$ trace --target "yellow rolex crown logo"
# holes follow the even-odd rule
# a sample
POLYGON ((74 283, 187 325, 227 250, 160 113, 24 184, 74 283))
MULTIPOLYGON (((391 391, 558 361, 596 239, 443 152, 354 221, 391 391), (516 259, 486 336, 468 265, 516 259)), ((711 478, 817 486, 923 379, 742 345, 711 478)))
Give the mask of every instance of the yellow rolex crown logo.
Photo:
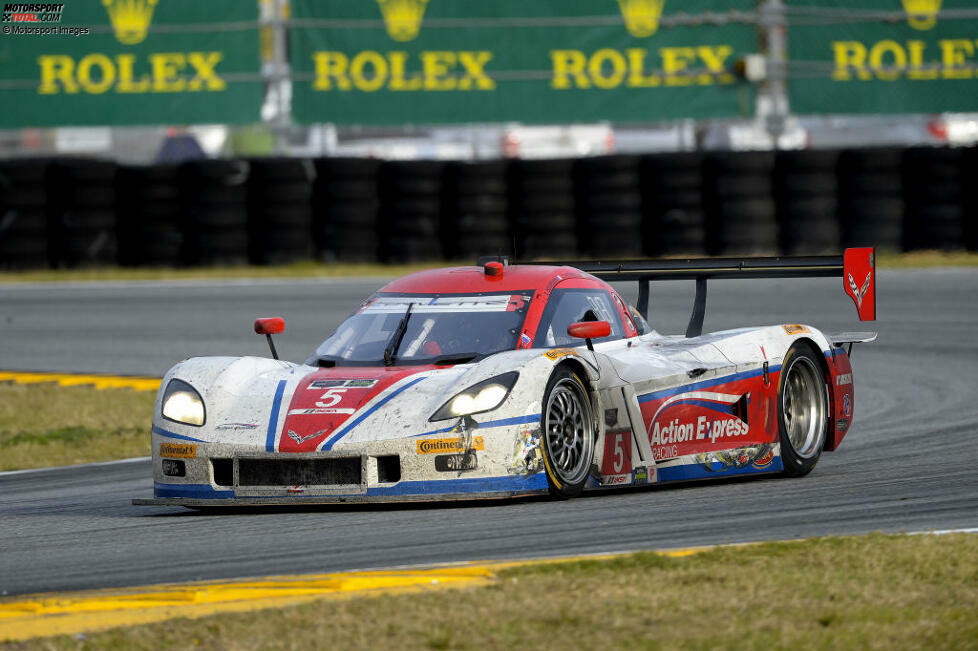
POLYGON ((106 7, 117 40, 124 44, 130 45, 142 42, 146 37, 152 18, 153 10, 159 0, 102 0, 102 4, 106 7))
POLYGON ((378 0, 388 34, 393 39, 399 41, 409 41, 414 39, 419 33, 426 5, 429 0, 378 0))
POLYGON ((902 0, 903 7, 907 15, 907 19, 910 26, 919 30, 928 30, 934 27, 937 22, 937 16, 941 8, 942 0, 902 0))
POLYGON ((630 34, 636 37, 642 38, 650 36, 658 30, 660 18, 665 4, 665 0, 618 0, 626 26, 630 34))

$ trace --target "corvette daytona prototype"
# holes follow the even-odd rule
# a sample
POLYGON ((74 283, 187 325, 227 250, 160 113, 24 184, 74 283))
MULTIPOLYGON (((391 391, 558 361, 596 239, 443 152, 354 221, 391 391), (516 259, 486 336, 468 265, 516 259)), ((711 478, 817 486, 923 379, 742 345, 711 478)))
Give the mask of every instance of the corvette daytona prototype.
POLYGON ((854 410, 853 375, 849 356, 853 343, 874 340, 875 333, 825 333, 804 324, 782 324, 701 334, 708 279, 840 276, 863 321, 875 319, 874 249, 847 249, 842 256, 528 264, 491 260, 478 265, 417 272, 393 281, 365 300, 302 364, 278 360, 271 337, 285 328, 280 318, 257 319, 254 330, 267 336, 273 357, 198 357, 180 362, 164 376, 156 401, 152 429, 154 497, 134 500, 134 504, 208 506, 453 499, 551 494, 562 499, 605 488, 772 472, 797 477, 811 472, 823 452, 837 449, 851 424, 854 410), (646 323, 650 281, 695 279, 697 295, 686 335, 660 335, 646 323), (608 280, 636 280, 639 284, 638 307, 628 306, 608 280))

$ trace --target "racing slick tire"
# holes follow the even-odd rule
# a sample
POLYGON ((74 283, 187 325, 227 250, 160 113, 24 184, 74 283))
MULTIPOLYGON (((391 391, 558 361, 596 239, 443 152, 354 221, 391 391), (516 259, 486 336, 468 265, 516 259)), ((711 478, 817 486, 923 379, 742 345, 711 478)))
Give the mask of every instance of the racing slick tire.
POLYGON ((808 474, 818 462, 826 440, 829 421, 829 404, 828 389, 820 361, 807 345, 795 343, 789 350, 782 365, 778 395, 778 410, 781 453, 785 476, 798 477, 808 474))
POLYGON ((581 493, 589 475, 594 455, 595 432, 590 399, 584 384, 578 375, 566 367, 559 367, 550 378, 544 396, 542 415, 542 450, 545 470, 551 495, 560 499, 568 499, 581 493))

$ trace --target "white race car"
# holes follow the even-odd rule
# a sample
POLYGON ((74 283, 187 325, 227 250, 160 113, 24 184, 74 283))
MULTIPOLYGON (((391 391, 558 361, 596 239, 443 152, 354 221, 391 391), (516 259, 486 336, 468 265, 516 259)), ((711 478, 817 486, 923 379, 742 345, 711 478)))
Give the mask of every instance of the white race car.
POLYGON ((875 333, 824 334, 809 325, 787 324, 701 334, 708 278, 840 276, 863 321, 875 318, 874 249, 848 249, 843 256, 510 265, 498 259, 480 265, 418 272, 391 282, 366 300, 302 365, 277 359, 271 337, 285 328, 281 318, 258 319, 255 330, 268 336, 273 357, 195 357, 175 365, 164 377, 155 405, 152 432, 154 498, 134 500, 134 504, 200 506, 459 499, 548 493, 566 499, 586 490, 757 473, 808 474, 824 451, 836 450, 854 418, 851 343, 874 340, 875 333), (686 336, 663 336, 646 323, 650 280, 697 279, 697 297, 686 336), (639 280, 639 309, 630 308, 605 280, 639 280))

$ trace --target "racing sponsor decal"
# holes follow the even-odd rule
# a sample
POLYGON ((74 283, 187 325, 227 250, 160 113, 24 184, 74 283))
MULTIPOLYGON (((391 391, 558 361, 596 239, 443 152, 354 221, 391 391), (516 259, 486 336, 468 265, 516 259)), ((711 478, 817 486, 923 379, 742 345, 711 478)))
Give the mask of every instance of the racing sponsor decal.
POLYGON ((526 426, 519 434, 516 440, 512 465, 509 473, 518 474, 528 474, 539 472, 543 467, 542 452, 540 447, 541 441, 539 429, 534 430, 526 426))
POLYGON ((525 332, 521 332, 519 343, 519 348, 529 348, 531 341, 530 335, 525 332))
POLYGON ((847 392, 843 397, 843 411, 846 417, 849 417, 851 414, 851 395, 847 392))
POLYGON ((230 430, 252 430, 258 428, 258 424, 252 423, 239 423, 235 422, 233 423, 224 423, 215 427, 215 430, 223 431, 230 430))
MULTIPOLYGON (((605 476, 618 476, 628 472, 629 480, 632 467, 632 447, 629 430, 606 432, 604 451, 601 468, 601 474, 605 476)), ((607 477, 603 477, 602 483, 608 483, 607 477)))
POLYGON ((632 483, 636 485, 643 485, 655 482, 655 467, 638 467, 633 470, 632 475, 632 483))
POLYGON ((551 360, 556 360, 562 357, 570 355, 577 356, 577 352, 571 349, 563 348, 555 348, 544 353, 545 356, 551 360))
POLYGON ((841 433, 845 433, 849 427, 849 423, 848 419, 843 417, 836 420, 836 430, 841 433))
POLYGON ((803 333, 810 333, 811 331, 808 327, 798 324, 786 324, 781 326, 787 334, 791 335, 803 333))
POLYGON ((605 422, 606 426, 611 427, 617 424, 618 420, 618 408, 610 408, 605 410, 605 422))
POLYGON ((474 436, 471 440, 471 444, 466 447, 464 439, 457 438, 443 439, 422 439, 417 441, 417 454, 456 453, 464 452, 473 450, 484 450, 484 438, 481 436, 474 436))
POLYGON ((660 461, 679 457, 773 442, 777 439, 777 420, 767 417, 768 398, 778 385, 778 371, 770 373, 770 385, 764 386, 761 370, 715 381, 710 380, 640 396, 639 400, 654 460, 660 461))
POLYGON ((411 376, 435 368, 430 366, 417 366, 394 369, 381 368, 343 369, 327 368, 311 373, 301 381, 291 399, 277 448, 281 452, 311 452, 332 444, 332 437, 342 436, 348 425, 356 422, 357 412, 379 397, 383 401, 382 394, 394 384, 411 376))
POLYGON ((161 457, 182 458, 187 459, 196 458, 197 444, 167 443, 161 443, 159 449, 159 454, 161 457))
POLYGON ((758 468, 768 467, 774 459, 772 444, 754 446, 704 453, 695 455, 695 461, 708 471, 720 472, 732 469, 742 469, 752 465, 758 468))
POLYGON ((435 470, 441 472, 459 472, 478 469, 478 460, 475 452, 466 452, 468 453, 440 455, 434 457, 435 466, 435 470))
POLYGON ((630 483, 632 479, 632 475, 630 474, 610 475, 602 475, 601 480, 601 485, 607 486, 626 485, 630 483))
POLYGON ((753 462, 753 467, 760 469, 770 466, 775 457, 773 446, 770 446, 767 451, 756 458, 753 462))
POLYGON ((852 384, 852 373, 845 373, 837 375, 836 384, 838 386, 848 385, 852 384))

